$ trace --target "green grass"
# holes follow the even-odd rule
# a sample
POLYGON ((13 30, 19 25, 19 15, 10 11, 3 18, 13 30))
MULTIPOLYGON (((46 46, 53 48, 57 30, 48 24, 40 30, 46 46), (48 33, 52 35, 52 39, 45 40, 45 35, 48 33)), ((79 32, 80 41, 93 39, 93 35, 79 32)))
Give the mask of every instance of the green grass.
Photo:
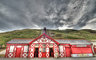
MULTIPOLYGON (((47 30, 47 34, 50 35, 50 33, 54 33, 54 36, 51 38, 58 39, 81 39, 92 40, 96 40, 96 30, 87 30, 89 29, 83 30, 76 30, 68 29, 66 30, 47 30)), ((41 35, 41 30, 31 29, 26 29, 22 30, 17 30, 9 32, 1 33, 0 34, 0 45, 3 46, 1 45, 6 45, 6 42, 10 41, 11 39, 18 38, 33 38, 33 39, 41 35)))

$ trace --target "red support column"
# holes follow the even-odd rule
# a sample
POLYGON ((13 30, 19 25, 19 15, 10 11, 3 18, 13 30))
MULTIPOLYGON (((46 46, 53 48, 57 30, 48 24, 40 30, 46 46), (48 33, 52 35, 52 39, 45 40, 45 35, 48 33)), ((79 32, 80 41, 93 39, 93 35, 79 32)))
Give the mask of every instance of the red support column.
POLYGON ((64 57, 64 46, 62 44, 60 47, 60 57, 64 57))
POLYGON ((41 58, 42 56, 42 44, 39 44, 39 52, 38 57, 41 58))
POLYGON ((49 44, 47 44, 46 47, 46 57, 49 58, 49 44))
POLYGON ((55 43, 53 47, 54 52, 54 56, 55 58, 59 57, 59 49, 57 45, 55 43))
POLYGON ((30 58, 34 58, 34 54, 35 48, 35 44, 31 44, 29 48, 29 52, 28 57, 30 58))

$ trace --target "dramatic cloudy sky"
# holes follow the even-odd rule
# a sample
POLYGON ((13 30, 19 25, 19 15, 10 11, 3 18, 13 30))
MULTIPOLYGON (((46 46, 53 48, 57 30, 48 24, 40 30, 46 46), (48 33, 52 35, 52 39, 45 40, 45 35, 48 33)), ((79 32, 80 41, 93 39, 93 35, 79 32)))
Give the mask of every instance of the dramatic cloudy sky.
POLYGON ((37 29, 45 27, 55 29, 96 29, 96 0, 0 0, 0 31, 7 31, 11 30, 31 28, 35 28, 37 29))

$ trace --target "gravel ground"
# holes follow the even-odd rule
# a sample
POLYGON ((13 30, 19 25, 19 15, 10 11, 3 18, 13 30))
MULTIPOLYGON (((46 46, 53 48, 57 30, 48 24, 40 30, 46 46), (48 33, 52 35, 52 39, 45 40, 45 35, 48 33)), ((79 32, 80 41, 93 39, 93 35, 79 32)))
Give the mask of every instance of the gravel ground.
POLYGON ((0 58, 0 60, 96 60, 96 57, 90 57, 86 58, 29 58, 31 59, 27 58, 0 58))

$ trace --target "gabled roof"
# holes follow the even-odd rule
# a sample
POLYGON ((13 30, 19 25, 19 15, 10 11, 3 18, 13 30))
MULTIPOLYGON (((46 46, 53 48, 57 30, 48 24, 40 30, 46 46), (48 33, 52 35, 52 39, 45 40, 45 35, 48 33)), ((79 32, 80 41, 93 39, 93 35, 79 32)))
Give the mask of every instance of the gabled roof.
POLYGON ((33 43, 35 41, 43 36, 45 36, 50 39, 57 44, 60 44, 52 38, 47 35, 47 34, 44 33, 38 37, 30 42, 29 44, 33 43))
POLYGON ((91 43, 86 40, 80 40, 72 39, 74 40, 70 39, 72 40, 65 39, 67 40, 63 39, 60 39, 58 40, 59 39, 55 40, 61 44, 69 44, 74 45, 81 44, 85 44, 90 45, 91 43))
POLYGON ((28 44, 34 39, 24 39, 19 38, 15 39, 10 40, 12 41, 7 42, 7 44, 28 44))

